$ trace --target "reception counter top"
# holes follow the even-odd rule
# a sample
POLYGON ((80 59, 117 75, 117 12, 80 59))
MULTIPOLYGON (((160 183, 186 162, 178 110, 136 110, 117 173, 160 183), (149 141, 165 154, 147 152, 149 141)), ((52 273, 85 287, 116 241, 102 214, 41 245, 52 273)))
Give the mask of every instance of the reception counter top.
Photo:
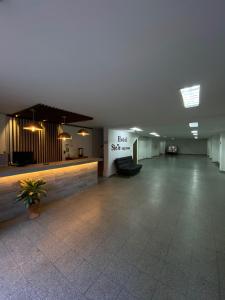
POLYGON ((0 178, 2 177, 6 177, 16 175, 43 171, 57 169, 73 166, 96 162, 103 160, 100 158, 82 158, 80 159, 69 160, 63 161, 53 162, 45 164, 35 164, 29 165, 22 167, 11 166, 7 167, 1 167, 0 170, 0 178))
POLYGON ((0 221, 9 219, 14 217, 19 213, 25 212, 24 211, 23 205, 15 204, 16 195, 20 189, 19 182, 28 178, 33 180, 42 179, 46 182, 47 198, 43 199, 44 203, 55 200, 63 199, 69 195, 73 195, 90 187, 98 183, 98 163, 102 159, 94 158, 84 158, 82 159, 78 159, 45 164, 36 164, 23 167, 6 167, 0 168, 0 221))

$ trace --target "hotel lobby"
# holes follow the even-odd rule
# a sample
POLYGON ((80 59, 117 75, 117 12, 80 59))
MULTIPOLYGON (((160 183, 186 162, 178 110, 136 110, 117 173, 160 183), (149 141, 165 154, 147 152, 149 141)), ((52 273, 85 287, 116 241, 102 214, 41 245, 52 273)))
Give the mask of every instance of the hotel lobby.
POLYGON ((196 300, 225 300, 225 202, 224 197, 225 167, 225 94, 224 84, 225 72, 225 4, 219 1, 141 1, 67 1, 1 0, 0 5, 0 35, 1 39, 0 98, 0 300, 196 300))

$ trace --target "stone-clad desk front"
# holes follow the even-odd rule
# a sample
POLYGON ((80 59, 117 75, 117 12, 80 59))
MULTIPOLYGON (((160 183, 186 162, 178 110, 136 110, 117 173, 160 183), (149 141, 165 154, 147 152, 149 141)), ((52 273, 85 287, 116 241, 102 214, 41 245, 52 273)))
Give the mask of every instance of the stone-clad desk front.
POLYGON ((0 168, 0 221, 6 220, 14 217, 21 213, 25 210, 22 203, 15 203, 16 194, 19 189, 19 181, 25 179, 38 179, 40 178, 46 181, 46 188, 48 193, 47 198, 43 198, 43 202, 47 201, 48 202, 53 200, 62 198, 62 197, 77 193, 97 183, 98 181, 98 159, 86 158, 88 159, 83 159, 50 163, 47 165, 40 164, 23 167, 12 167, 0 168))

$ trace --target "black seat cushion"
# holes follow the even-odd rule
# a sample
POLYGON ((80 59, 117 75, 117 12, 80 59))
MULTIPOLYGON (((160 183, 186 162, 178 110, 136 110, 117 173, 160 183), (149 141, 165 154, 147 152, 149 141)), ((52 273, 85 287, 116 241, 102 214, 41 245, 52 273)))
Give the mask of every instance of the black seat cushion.
POLYGON ((131 176, 136 174, 141 170, 142 166, 143 165, 137 164, 135 164, 132 158, 132 156, 129 156, 125 157, 119 158, 115 160, 115 164, 118 174, 131 176))

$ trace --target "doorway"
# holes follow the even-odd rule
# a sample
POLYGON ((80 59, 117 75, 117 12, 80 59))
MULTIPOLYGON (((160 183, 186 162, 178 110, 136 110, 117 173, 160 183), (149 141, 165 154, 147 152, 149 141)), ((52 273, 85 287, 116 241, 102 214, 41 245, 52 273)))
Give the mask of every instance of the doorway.
POLYGON ((138 161, 138 156, 137 149, 138 145, 137 144, 137 139, 133 144, 133 159, 134 163, 136 163, 137 165, 138 161))

